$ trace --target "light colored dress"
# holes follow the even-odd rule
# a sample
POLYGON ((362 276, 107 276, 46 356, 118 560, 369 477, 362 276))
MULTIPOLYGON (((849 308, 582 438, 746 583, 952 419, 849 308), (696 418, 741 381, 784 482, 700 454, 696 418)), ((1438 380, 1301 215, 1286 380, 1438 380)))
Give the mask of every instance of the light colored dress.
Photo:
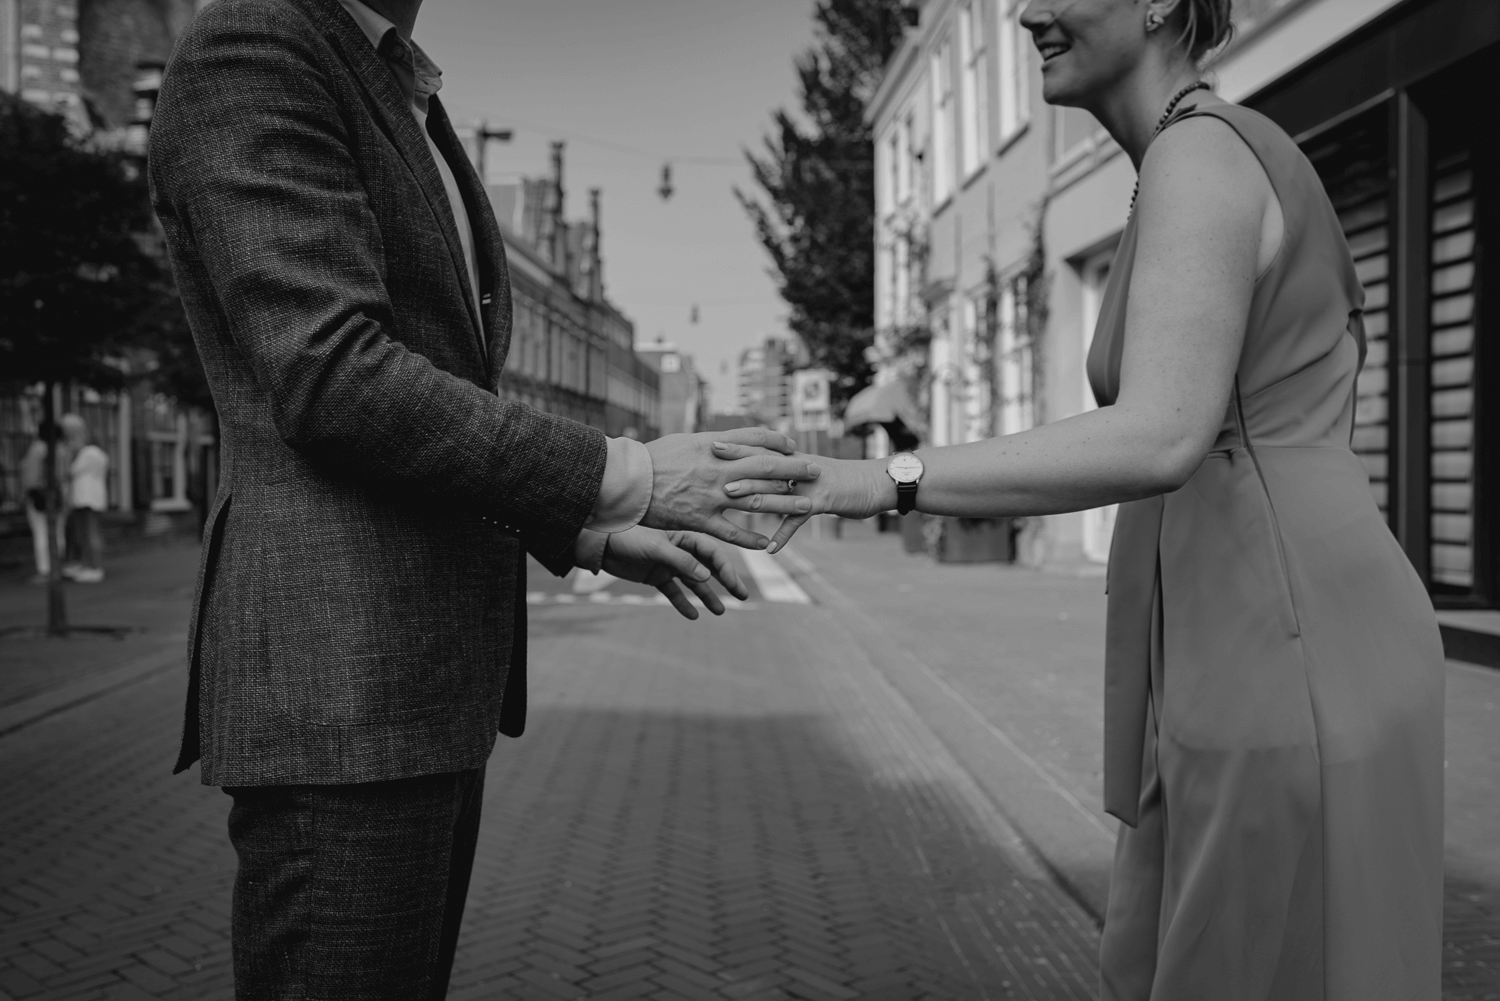
MULTIPOLYGON (((1281 129, 1258 113, 1228 104, 1181 111, 1172 121, 1208 114, 1231 126, 1258 156, 1282 205, 1286 230, 1279 254, 1255 287, 1233 400, 1212 450, 1185 486, 1169 494, 1120 506, 1110 563, 1106 674, 1106 808, 1122 820, 1101 951, 1103 1001, 1437 1001, 1441 992, 1444 656, 1430 600, 1375 503, 1362 462, 1349 450, 1357 374, 1363 359, 1362 290, 1333 209, 1311 164, 1281 129)), ((1121 237, 1089 359, 1089 377, 1101 406, 1115 401, 1137 235, 1133 218, 1121 237)))

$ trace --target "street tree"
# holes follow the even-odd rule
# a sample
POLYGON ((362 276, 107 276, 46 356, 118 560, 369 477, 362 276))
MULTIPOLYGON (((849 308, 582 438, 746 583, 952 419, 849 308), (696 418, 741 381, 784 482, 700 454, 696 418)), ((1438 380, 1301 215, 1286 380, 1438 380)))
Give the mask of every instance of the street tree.
MULTIPOLYGON (((57 466, 58 424, 55 403, 57 387, 71 382, 106 389, 120 384, 122 376, 117 360, 139 336, 139 321, 161 294, 162 270, 150 249, 152 219, 144 179, 137 166, 121 154, 95 148, 72 134, 65 119, 0 92, 0 378, 12 388, 40 384, 44 386, 42 432, 46 445, 48 542, 55 548, 62 495, 57 466)), ((48 591, 48 633, 61 634, 68 630, 61 575, 61 553, 53 554, 48 591)))
POLYGON ((833 371, 832 394, 836 408, 869 382, 873 373, 866 353, 874 341, 874 141, 863 111, 886 62, 901 39, 908 15, 902 0, 819 0, 814 10, 817 43, 794 61, 802 115, 777 110, 762 154, 746 152, 760 196, 735 191, 769 256, 780 294, 790 308, 790 326, 806 346, 814 364, 833 371))

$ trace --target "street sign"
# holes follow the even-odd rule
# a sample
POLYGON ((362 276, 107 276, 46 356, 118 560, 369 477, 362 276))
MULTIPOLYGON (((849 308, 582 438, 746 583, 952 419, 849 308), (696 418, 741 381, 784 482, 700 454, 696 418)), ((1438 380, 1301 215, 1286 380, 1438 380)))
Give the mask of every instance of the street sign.
POLYGON ((794 431, 819 431, 828 430, 830 425, 830 399, 829 384, 831 372, 819 369, 805 369, 793 373, 792 414, 794 431))

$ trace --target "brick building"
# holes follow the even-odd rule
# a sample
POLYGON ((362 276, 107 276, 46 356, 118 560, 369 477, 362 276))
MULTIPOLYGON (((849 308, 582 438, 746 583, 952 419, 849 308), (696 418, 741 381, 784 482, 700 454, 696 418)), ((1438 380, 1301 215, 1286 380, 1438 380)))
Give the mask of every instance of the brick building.
POLYGON ((609 435, 649 440, 661 434, 660 373, 634 351, 634 323, 605 295, 600 190, 590 190, 588 219, 567 220, 563 143, 554 143, 549 177, 486 177, 487 189, 507 247, 513 292, 514 332, 500 388, 502 395, 604 430, 609 435))

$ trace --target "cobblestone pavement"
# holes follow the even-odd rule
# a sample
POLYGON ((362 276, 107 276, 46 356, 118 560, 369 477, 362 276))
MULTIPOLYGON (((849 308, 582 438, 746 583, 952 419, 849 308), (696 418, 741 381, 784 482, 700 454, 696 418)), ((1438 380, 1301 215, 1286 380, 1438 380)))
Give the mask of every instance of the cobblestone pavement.
MULTIPOLYGON (((998 567, 935 566, 886 539, 800 540, 777 574, 760 561, 752 597, 715 621, 684 622, 645 589, 615 581, 532 578, 533 714, 525 738, 500 742, 490 764, 483 828, 451 998, 646 998, 1089 998, 1113 821, 1098 812, 1100 580, 998 567)), ((13 639, 0 637, 0 729, 51 697, 51 714, 0 736, 0 998, 229 998, 227 908, 234 861, 224 833, 227 797, 168 771, 179 724, 182 672, 154 669, 153 648, 54 646, 129 684, 90 686, 88 666, 70 665, 49 694, 32 669, 10 687, 13 639)), ((1454 666, 1450 675, 1448 1001, 1499 999, 1500 810, 1495 794, 1500 673, 1454 666)), ((191 551, 177 552, 114 575, 118 600, 96 591, 96 616, 123 615, 125 600, 156 625, 128 642, 175 641, 186 606, 164 581, 191 571, 191 551)), ((21 592, 0 582, 0 625, 21 592)))
MULTIPOLYGON (((491 762, 483 831, 451 996, 462 998, 1086 998, 1092 995, 1096 927, 1032 859, 968 774, 845 635, 828 609, 791 600, 770 601, 759 587, 751 601, 715 621, 690 623, 651 603, 537 600, 533 606, 534 710, 526 738, 501 742, 491 762)), ((168 772, 179 719, 182 676, 160 671, 0 737, 0 796, 8 805, 0 830, 0 993, 12 998, 221 998, 230 995, 227 908, 233 861, 223 833, 226 797, 168 772)), ((539 596, 574 590, 537 578, 539 596)), ((615 595, 645 592, 616 582, 615 595)))

